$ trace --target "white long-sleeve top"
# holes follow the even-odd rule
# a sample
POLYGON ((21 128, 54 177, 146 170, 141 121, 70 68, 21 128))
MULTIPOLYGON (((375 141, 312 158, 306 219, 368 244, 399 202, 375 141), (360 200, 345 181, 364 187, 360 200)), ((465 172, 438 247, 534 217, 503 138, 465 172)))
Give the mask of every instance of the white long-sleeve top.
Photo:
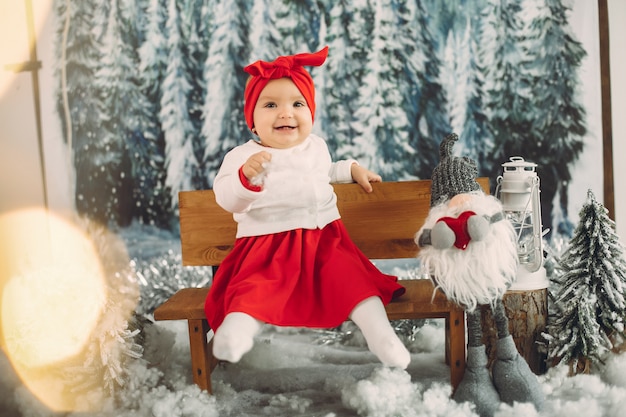
POLYGON ((233 213, 234 220, 238 223, 237 237, 257 236, 302 228, 307 229, 322 228, 331 222, 340 218, 336 203, 336 197, 331 183, 352 182, 351 167, 353 160, 332 161, 326 142, 318 136, 311 134, 304 142, 294 147, 283 149, 265 147, 253 140, 237 147, 227 153, 214 182, 213 188, 218 204, 226 210, 233 213), (268 151, 272 156, 268 166, 261 191, 253 191, 243 185, 239 177, 239 169, 250 156, 261 151, 268 151))

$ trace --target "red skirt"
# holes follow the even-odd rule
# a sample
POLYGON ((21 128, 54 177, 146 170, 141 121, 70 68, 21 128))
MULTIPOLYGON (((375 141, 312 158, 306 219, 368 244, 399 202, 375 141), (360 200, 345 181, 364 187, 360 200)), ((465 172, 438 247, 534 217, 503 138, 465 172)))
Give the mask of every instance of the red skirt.
POLYGON ((219 267, 205 301, 205 314, 212 329, 218 329, 227 313, 244 312, 263 322, 275 325, 318 328, 333 328, 344 322, 357 304, 367 298, 377 296, 387 305, 393 298, 403 294, 405 289, 397 283, 397 277, 381 273, 351 240, 341 220, 336 220, 322 229, 299 229, 273 234, 236 239, 233 249, 219 267))

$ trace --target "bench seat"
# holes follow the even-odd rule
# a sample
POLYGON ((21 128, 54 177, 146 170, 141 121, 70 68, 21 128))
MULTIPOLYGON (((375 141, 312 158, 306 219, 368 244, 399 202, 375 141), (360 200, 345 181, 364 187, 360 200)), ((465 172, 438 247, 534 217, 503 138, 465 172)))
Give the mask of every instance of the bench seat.
MULTIPOLYGON (((414 236, 424 222, 430 210, 430 180, 373 183, 373 193, 365 193, 358 184, 334 184, 338 207, 344 224, 353 241, 369 259, 399 259, 414 258, 419 250, 414 241, 414 236)), ((180 227, 183 264, 187 266, 208 266, 217 267, 232 248, 235 240, 236 226, 231 214, 217 205, 212 189, 179 192, 180 227)), ((450 381, 454 390, 460 382, 465 369, 465 313, 463 309, 451 302, 440 292, 436 291, 430 280, 404 280, 400 282, 406 289, 406 293, 386 306, 386 310, 389 320, 437 318, 445 319, 446 362, 450 367, 450 381)), ((212 355, 212 341, 206 339, 210 329, 204 313, 204 304, 208 288, 186 288, 180 290, 153 311, 155 320, 184 320, 188 321, 193 380, 200 388, 211 392, 211 373, 218 361, 212 355)), ((489 182, 487 178, 478 178, 484 192, 489 192, 489 182)))

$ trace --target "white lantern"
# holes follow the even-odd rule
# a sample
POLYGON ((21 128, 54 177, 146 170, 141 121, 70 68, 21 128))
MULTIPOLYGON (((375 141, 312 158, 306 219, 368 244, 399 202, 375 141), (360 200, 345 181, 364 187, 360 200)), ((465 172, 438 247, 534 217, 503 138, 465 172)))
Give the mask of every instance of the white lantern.
POLYGON ((547 288, 548 282, 543 264, 541 211, 540 200, 540 180, 536 172, 537 164, 525 161, 523 157, 511 157, 509 162, 503 164, 503 175, 497 178, 496 196, 502 203, 506 219, 510 221, 514 228, 517 236, 517 249, 520 265, 518 273, 518 278, 512 289, 530 289, 547 288))

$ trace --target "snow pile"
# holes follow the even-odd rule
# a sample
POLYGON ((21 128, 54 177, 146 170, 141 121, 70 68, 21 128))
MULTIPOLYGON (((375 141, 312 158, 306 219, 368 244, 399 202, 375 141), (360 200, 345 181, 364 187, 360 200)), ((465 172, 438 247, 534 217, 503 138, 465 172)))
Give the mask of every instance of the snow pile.
MULTIPOLYGON (((97 413, 82 413, 80 417, 154 417, 177 416, 193 417, 264 416, 284 417, 305 416, 328 417, 393 417, 476 416, 469 403, 459 404, 449 398, 451 389, 441 347, 436 347, 437 351, 412 353, 412 362, 407 372, 381 367, 364 346, 319 343, 320 333, 304 329, 279 329, 268 326, 258 337, 254 349, 238 364, 225 364, 217 367, 213 375, 214 395, 201 391, 192 383, 186 326, 185 322, 159 322, 144 327, 144 357, 128 362, 126 383, 97 413)), ((604 365, 598 367, 592 375, 567 376, 568 367, 563 365, 551 369, 539 379, 547 397, 545 408, 538 413, 529 404, 502 405, 494 417, 569 417, 580 414, 581 410, 589 417, 622 417, 626 408, 626 355, 612 354, 604 365)), ((49 411, 22 385, 4 356, 0 354, 0 416, 53 417, 65 415, 49 411)), ((425 325, 421 330, 428 329, 423 337, 443 331, 437 326, 425 325)))
POLYGON ((214 397, 209 397, 208 395, 200 393, 200 389, 196 386, 189 386, 181 391, 173 392, 168 392, 163 396, 156 399, 150 410, 154 417, 168 417, 187 416, 210 417, 218 417, 219 413, 216 407, 216 402, 214 397))
MULTIPOLYGON (((626 389, 622 386, 615 386, 602 380, 600 375, 592 375, 582 374, 571 377, 567 376, 568 366, 560 366, 551 369, 545 377, 544 389, 549 392, 546 406, 540 415, 559 417, 569 417, 580 414, 583 409, 586 417, 614 417, 623 416, 626 408, 626 389)), ((622 355, 613 357, 610 361, 623 368, 626 364, 626 356, 622 355)), ((605 373, 607 369, 600 373, 605 373)))
POLYGON ((413 339, 414 340, 408 342, 409 348, 412 352, 431 352, 442 351, 445 347, 445 333, 438 327, 431 322, 428 322, 423 325, 413 339))
POLYGON ((626 389, 626 354, 623 353, 620 355, 611 356, 608 360, 604 369, 602 373, 603 380, 608 384, 617 386, 626 389))
POLYGON ((410 375, 402 370, 386 368, 377 368, 371 377, 347 387, 342 392, 342 401, 346 407, 355 410, 360 416, 383 417, 401 416, 406 417, 447 416, 451 417, 472 415, 470 404, 458 404, 450 400, 451 388, 449 384, 435 384, 430 388, 424 391, 422 385, 418 383, 412 383, 410 375))
MULTIPOLYGON (((560 366, 553 368, 544 376, 540 377, 547 396, 545 408, 539 412, 530 404, 501 405, 494 417, 533 417, 537 416, 568 417, 579 415, 582 409, 587 417, 616 417, 624 415, 626 407, 626 355, 616 355, 611 357, 600 375, 579 375, 572 377, 567 376, 568 366, 560 366)), ((345 387, 342 392, 342 401, 347 408, 355 410, 360 416, 378 417, 402 416, 407 417, 464 416, 474 416, 473 407, 469 403, 458 404, 449 398, 450 385, 438 382, 427 388, 418 382, 412 382, 407 372, 385 368, 378 368, 366 379, 345 387)))

